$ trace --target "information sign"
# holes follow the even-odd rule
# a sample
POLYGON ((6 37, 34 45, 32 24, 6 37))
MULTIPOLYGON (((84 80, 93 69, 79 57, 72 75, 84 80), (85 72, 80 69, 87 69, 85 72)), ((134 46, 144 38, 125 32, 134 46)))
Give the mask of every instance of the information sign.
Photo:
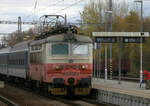
MULTIPOLYGON (((141 37, 123 37, 123 43, 141 43, 141 37)), ((142 37, 142 43, 146 42, 145 41, 145 37, 142 37)))
POLYGON ((115 37, 95 37, 95 42, 100 43, 116 43, 117 42, 117 38, 115 37))

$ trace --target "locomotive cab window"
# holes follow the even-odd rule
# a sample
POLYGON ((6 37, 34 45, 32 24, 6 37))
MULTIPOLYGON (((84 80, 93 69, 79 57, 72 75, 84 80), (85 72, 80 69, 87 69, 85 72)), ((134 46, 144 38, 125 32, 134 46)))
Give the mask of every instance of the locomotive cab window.
POLYGON ((88 44, 72 44, 72 51, 73 55, 88 55, 89 53, 89 48, 88 44))
POLYGON ((52 55, 68 55, 69 53, 69 48, 68 44, 52 44, 52 55))

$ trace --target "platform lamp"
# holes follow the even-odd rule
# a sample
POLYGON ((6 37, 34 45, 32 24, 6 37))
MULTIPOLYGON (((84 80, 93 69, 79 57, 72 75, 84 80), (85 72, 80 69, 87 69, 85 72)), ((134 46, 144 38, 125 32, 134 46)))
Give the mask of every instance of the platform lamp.
MULTIPOLYGON (((107 42, 105 45, 105 82, 108 78, 108 74, 107 65, 107 42)), ((105 32, 107 32, 107 23, 106 25, 107 19, 107 14, 112 14, 112 11, 105 11, 105 32)))
POLYGON ((141 37, 140 42, 140 83, 141 83, 143 78, 142 73, 142 39, 143 25, 143 0, 136 0, 133 2, 141 3, 141 13, 140 26, 141 37))

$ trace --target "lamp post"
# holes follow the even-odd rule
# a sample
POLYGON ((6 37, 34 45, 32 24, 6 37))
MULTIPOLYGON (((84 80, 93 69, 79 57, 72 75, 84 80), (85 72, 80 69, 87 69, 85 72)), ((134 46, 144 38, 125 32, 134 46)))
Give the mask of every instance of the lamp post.
POLYGON ((108 74, 107 65, 107 43, 105 43, 105 80, 109 79, 108 78, 108 74))
MULTIPOLYGON (((107 42, 105 45, 105 82, 108 78, 108 74, 107 65, 107 42)), ((107 32, 107 14, 112 14, 112 11, 105 11, 105 32, 107 32)))
POLYGON ((140 83, 141 83, 143 78, 142 73, 142 39, 143 25, 143 0, 137 0, 133 2, 141 3, 141 13, 140 26, 141 37, 140 40, 140 83))
MULTIPOLYGON (((112 1, 114 0, 109 0, 109 11, 111 11, 111 13, 109 17, 110 22, 109 31, 112 32, 112 24, 113 18, 112 17, 113 5, 112 1)), ((112 43, 109 44, 110 50, 110 68, 109 66, 110 70, 110 80, 112 80, 112 43)))

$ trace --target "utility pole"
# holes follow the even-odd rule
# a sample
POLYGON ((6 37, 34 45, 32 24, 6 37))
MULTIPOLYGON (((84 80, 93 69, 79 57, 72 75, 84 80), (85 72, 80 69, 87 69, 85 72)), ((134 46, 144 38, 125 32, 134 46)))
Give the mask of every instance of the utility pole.
POLYGON ((65 26, 67 26, 67 15, 65 13, 65 26))
POLYGON ((143 0, 135 0, 134 2, 142 3, 141 4, 141 13, 140 26, 141 37, 140 40, 140 83, 141 83, 143 78, 142 73, 142 54, 143 56, 142 51, 142 42, 143 28, 143 0))
POLYGON ((140 83, 141 83, 143 78, 142 73, 142 54, 143 56, 142 51, 142 39, 143 25, 143 1, 141 0, 141 24, 140 22, 141 26, 141 30, 140 28, 141 33, 140 46, 140 53, 141 51, 140 59, 141 61, 140 66, 141 64, 140 69, 140 83))
MULTIPOLYGON (((105 80, 109 79, 108 78, 108 74, 107 65, 107 42, 105 45, 105 80)), ((112 11, 105 11, 105 32, 107 32, 107 14, 112 14, 112 11)))
POLYGON ((18 17, 18 34, 21 33, 22 29, 21 24, 21 17, 18 17))
POLYGON ((119 79, 118 84, 121 84, 121 37, 118 37, 118 81, 119 79))
POLYGON ((21 17, 19 15, 18 20, 18 39, 19 41, 22 40, 22 26, 21 17))
POLYGON ((140 30, 141 34, 140 45, 140 53, 141 51, 140 60, 141 60, 140 63, 140 81, 141 83, 143 78, 142 73, 142 39, 143 25, 143 1, 141 0, 141 21, 140 22, 141 26, 140 30))
MULTIPOLYGON (((108 77, 107 62, 107 43, 105 43, 105 81, 107 81, 108 77)), ((105 29, 104 27, 105 31, 106 33, 107 31, 107 13, 110 13, 106 11, 105 14, 105 29)))
MULTIPOLYGON (((109 11, 111 11, 112 12, 110 15, 109 13, 110 18, 109 16, 110 20, 109 18, 110 21, 109 30, 109 32, 112 32, 112 15, 113 11, 112 13, 113 10, 112 9, 112 0, 110 0, 109 3, 109 11)), ((110 79, 112 79, 112 43, 109 44, 110 48, 110 79)))

